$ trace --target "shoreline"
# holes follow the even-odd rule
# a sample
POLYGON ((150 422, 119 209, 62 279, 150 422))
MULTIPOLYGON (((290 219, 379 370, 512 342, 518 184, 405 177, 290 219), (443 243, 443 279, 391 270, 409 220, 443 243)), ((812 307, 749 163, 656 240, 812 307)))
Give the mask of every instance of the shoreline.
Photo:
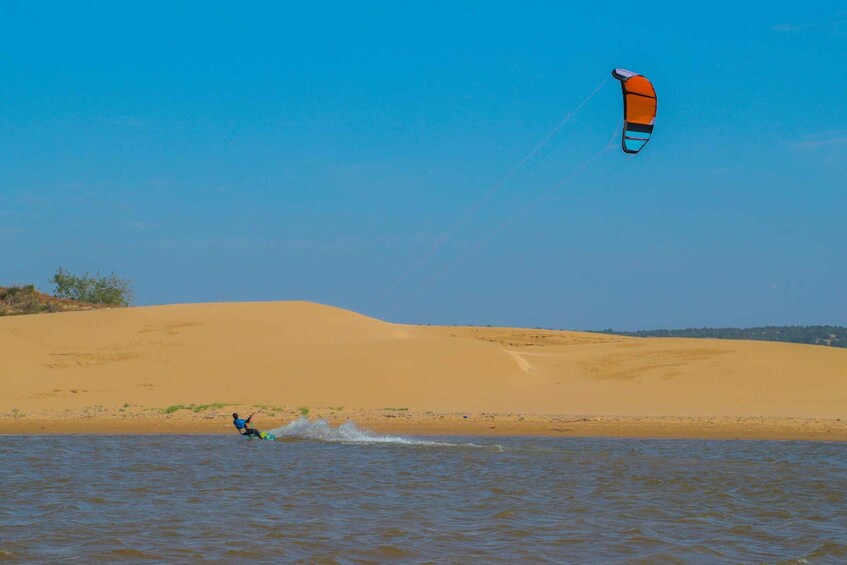
POLYGON ((278 429, 303 415, 338 425, 349 419, 362 429, 397 435, 516 435, 815 440, 847 440, 847 349, 768 342, 670 338, 639 338, 577 332, 514 328, 395 325, 337 308, 302 302, 177 305, 58 313, 0 319, 0 356, 4 361, 4 378, 0 380, 0 433, 233 433, 230 414, 265 410, 255 423, 260 430, 278 429))
MULTIPOLYGON (((325 420, 333 429, 349 421, 360 429, 382 435, 437 436, 441 435, 478 436, 607 437, 638 439, 780 440, 785 441, 847 441, 847 422, 841 419, 769 417, 680 417, 581 415, 538 415, 505 413, 391 412, 384 410, 352 410, 340 412, 318 413, 308 417, 310 421, 325 420)), ((109 414, 87 416, 64 414, 0 415, 0 435, 167 435, 172 434, 195 435, 234 434, 230 418, 225 412, 209 412, 185 414, 165 414, 148 410, 119 415, 109 414)), ((257 418, 255 424, 260 430, 270 430, 282 427, 305 416, 292 411, 288 414, 257 418)))

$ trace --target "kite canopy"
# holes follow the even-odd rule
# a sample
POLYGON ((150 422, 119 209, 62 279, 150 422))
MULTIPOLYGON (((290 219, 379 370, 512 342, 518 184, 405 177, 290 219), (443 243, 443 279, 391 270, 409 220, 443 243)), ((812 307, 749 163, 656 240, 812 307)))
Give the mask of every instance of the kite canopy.
POLYGON ((622 148, 625 153, 636 154, 647 144, 652 134, 657 111, 657 97, 652 84, 646 77, 625 69, 617 68, 612 71, 612 76, 621 82, 623 98, 624 118, 624 126, 622 134, 622 148))

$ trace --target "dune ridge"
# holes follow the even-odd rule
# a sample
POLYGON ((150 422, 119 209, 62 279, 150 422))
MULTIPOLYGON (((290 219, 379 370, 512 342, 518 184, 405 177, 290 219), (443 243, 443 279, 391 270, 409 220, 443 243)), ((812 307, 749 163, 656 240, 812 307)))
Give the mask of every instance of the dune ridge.
MULTIPOLYGON (((174 305, 58 313, 0 319, 0 414, 0 431, 28 431, 27 423, 49 422, 45 430, 77 429, 85 421, 95 421, 104 431, 130 429, 115 422, 133 416, 139 429, 156 430, 158 412, 174 405, 277 406, 294 414, 298 407, 338 408, 326 413, 339 420, 354 413, 395 429, 434 430, 436 416, 498 414, 501 422, 511 417, 516 425, 536 417, 548 429, 554 418, 587 415, 622 421, 647 418, 666 423, 687 419, 755 422, 759 419, 826 422, 840 434, 847 398, 847 350, 785 343, 699 339, 639 338, 581 332, 504 328, 400 325, 385 322, 341 309, 307 302, 264 302, 174 305), (385 418, 389 408, 404 414, 385 418)), ((225 409, 197 414, 188 410, 167 413, 168 419, 209 420, 196 424, 197 431, 219 431, 225 423, 225 409)), ((459 421, 444 432, 464 429, 459 421)))

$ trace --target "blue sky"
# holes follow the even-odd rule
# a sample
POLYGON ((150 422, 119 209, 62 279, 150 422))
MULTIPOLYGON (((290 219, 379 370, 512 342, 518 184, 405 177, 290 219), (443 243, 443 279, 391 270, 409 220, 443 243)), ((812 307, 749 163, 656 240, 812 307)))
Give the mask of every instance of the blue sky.
POLYGON ((1 3, 0 12, 0 284, 34 283, 44 289, 58 265, 74 271, 114 271, 133 280, 138 304, 246 300, 312 300, 399 322, 625 329, 774 324, 847 323, 847 237, 847 2, 774 2, 765 10, 739 2, 710 2, 708 8, 680 3, 568 2, 289 2, 1 3), (654 139, 632 160, 618 150, 602 152, 621 117, 620 87, 608 74, 616 65, 640 72, 654 80, 660 104, 654 139), (420 265, 420 259, 566 116, 600 84, 602 88, 571 120, 420 265))

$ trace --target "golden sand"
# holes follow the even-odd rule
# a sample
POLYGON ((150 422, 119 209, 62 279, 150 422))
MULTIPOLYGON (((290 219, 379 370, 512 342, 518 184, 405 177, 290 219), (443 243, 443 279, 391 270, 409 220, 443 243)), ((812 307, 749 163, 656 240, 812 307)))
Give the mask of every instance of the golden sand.
POLYGON ((745 341, 620 337, 600 334, 504 328, 408 326, 387 323, 340 309, 304 302, 274 302, 176 305, 76 312, 0 318, 0 432, 71 432, 164 433, 177 430, 218 433, 231 431, 227 413, 265 406, 261 428, 277 427, 304 412, 336 422, 349 418, 368 428, 399 433, 540 433, 558 435, 612 435, 646 437, 737 437, 847 440, 847 350, 817 346, 745 341))

